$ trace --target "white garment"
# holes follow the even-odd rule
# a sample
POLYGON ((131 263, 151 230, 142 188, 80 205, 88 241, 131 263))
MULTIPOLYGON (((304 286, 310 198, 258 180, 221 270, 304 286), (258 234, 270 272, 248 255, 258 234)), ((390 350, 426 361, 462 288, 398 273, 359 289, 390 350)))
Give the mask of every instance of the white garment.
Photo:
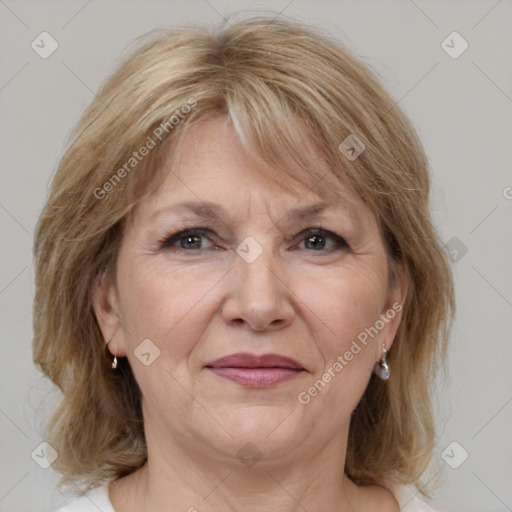
MULTIPOLYGON (((115 512, 108 495, 108 484, 94 489, 86 495, 76 499, 58 510, 57 512, 115 512)), ((417 496, 417 494, 412 487, 402 487, 394 491, 394 495, 400 506, 401 512, 436 512, 417 496)))

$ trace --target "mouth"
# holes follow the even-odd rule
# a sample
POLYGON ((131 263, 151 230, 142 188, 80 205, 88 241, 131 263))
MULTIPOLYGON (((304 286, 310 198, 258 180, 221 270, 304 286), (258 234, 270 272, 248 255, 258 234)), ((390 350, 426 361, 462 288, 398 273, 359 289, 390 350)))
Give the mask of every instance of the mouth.
POLYGON ((219 377, 229 380, 245 387, 257 388, 268 387, 282 383, 299 376, 306 372, 306 369, 296 361, 290 358, 276 354, 270 354, 256 355, 248 353, 237 353, 213 361, 206 364, 205 367, 219 377))

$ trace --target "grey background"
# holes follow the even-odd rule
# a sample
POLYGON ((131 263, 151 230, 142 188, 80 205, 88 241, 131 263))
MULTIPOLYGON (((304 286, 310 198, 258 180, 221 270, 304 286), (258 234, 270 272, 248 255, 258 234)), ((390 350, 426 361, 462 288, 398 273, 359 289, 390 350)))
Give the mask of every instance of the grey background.
POLYGON ((30 455, 43 440, 40 429, 55 397, 46 395, 51 386, 33 367, 31 360, 31 304, 34 292, 31 247, 34 227, 47 193, 47 188, 72 127, 130 40, 154 28, 176 26, 188 21, 214 25, 229 11, 269 7, 328 31, 354 50, 378 75, 415 124, 429 156, 433 177, 432 210, 443 240, 458 252, 454 266, 457 290, 458 312, 451 343, 449 373, 440 388, 437 410, 438 434, 435 460, 443 471, 444 482, 433 504, 440 510, 463 511, 512 511, 512 371, 511 315, 512 311, 511 232, 512 187, 512 71, 509 58, 512 53, 512 4, 510 0, 493 1, 289 1, 264 2, 215 0, 171 1, 28 1, 0 0, 1 69, 0 73, 1 159, 0 221, 2 240, 0 262, 1 354, 0 429, 0 511, 51 511, 67 500, 56 491, 57 476, 49 469, 42 469, 30 455), (451 32, 458 31, 470 46, 457 60, 450 57, 440 45, 451 32), (60 44, 56 52, 44 60, 31 47, 31 42, 45 30, 60 44), (461 465, 466 450, 469 456, 461 465))

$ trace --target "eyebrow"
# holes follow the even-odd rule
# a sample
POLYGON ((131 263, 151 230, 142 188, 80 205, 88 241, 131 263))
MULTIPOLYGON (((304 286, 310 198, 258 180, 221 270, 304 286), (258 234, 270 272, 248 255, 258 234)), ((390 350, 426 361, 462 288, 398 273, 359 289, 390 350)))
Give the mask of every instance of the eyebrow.
MULTIPOLYGON (((224 209, 221 205, 215 203, 204 201, 186 201, 157 210, 149 217, 153 219, 164 213, 168 213, 177 210, 184 209, 188 210, 196 216, 204 220, 226 220, 227 215, 224 209)), ((307 219, 317 217, 327 209, 334 207, 339 207, 346 211, 351 217, 358 218, 353 208, 349 207, 347 203, 339 201, 340 202, 321 202, 299 207, 290 208, 281 218, 276 221, 276 225, 285 217, 297 219, 301 221, 307 219)))

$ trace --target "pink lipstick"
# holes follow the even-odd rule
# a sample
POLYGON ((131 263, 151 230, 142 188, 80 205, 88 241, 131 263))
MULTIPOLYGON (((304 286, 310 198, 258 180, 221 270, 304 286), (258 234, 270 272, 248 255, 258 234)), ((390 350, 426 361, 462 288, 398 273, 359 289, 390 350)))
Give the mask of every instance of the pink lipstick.
POLYGON ((306 371, 298 362, 290 358, 276 354, 270 354, 256 355, 248 353, 237 353, 215 360, 204 365, 218 376, 232 381, 242 386, 255 388, 272 386, 284 382, 300 375, 306 371))

